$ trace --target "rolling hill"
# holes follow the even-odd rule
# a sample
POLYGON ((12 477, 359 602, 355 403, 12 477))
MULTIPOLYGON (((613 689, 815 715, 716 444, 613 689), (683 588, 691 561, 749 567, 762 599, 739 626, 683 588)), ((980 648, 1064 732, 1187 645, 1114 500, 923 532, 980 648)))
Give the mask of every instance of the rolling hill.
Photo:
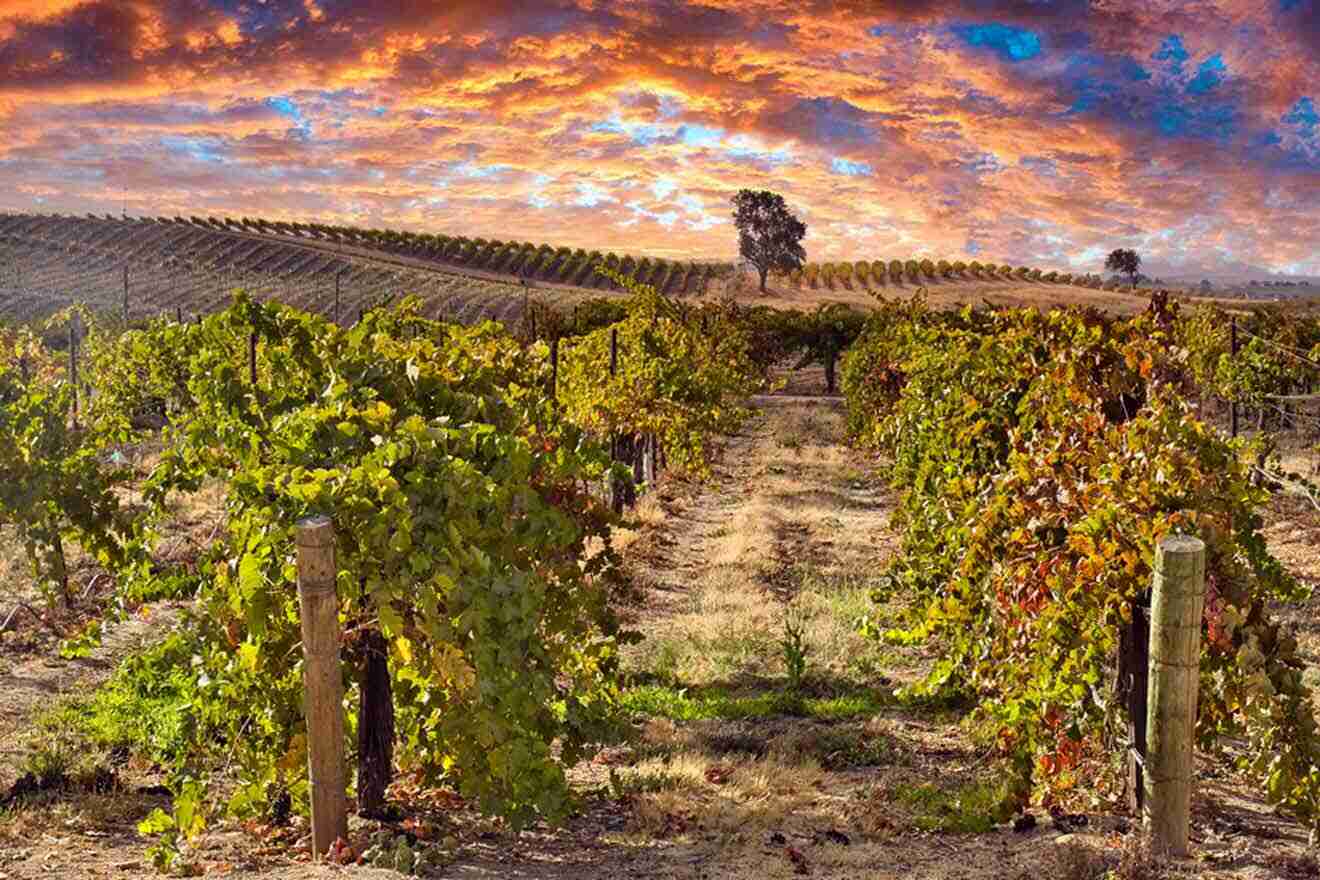
POLYGON ((126 307, 133 319, 172 312, 188 316, 220 308, 239 287, 260 299, 276 298, 295 306, 345 320, 387 297, 413 293, 422 299, 427 316, 470 323, 484 319, 517 320, 529 300, 561 306, 617 291, 619 286, 592 271, 600 261, 671 296, 697 299, 722 297, 785 308, 810 308, 825 301, 869 305, 877 298, 907 297, 923 287, 934 307, 991 304, 1041 306, 1077 304, 1123 313, 1144 309, 1146 295, 1099 288, 1094 277, 1085 280, 1019 268, 923 262, 810 264, 791 276, 773 276, 767 295, 758 292, 754 277, 727 262, 671 261, 527 243, 243 219, 78 217, 30 214, 0 215, 0 321, 38 320, 76 301, 118 314, 126 307))

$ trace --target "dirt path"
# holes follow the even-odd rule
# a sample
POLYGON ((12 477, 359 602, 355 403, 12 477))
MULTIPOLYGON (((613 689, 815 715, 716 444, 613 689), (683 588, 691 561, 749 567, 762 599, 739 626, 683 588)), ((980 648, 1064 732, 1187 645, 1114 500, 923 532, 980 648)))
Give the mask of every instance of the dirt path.
POLYGON ((840 401, 796 395, 758 399, 760 414, 741 436, 730 438, 712 484, 690 492, 670 490, 642 505, 640 530, 620 536, 642 591, 629 616, 647 638, 625 657, 631 681, 625 700, 635 724, 634 742, 576 774, 584 792, 598 787, 583 818, 559 834, 527 837, 484 853, 466 850, 450 872, 456 877, 595 878, 723 878, 836 877, 1025 878, 1056 859, 1055 833, 1016 834, 1009 830, 953 837, 940 830, 973 818, 955 805, 960 797, 982 798, 997 782, 958 728, 958 716, 939 707, 905 705, 892 695, 897 684, 917 678, 928 661, 919 652, 894 650, 856 634, 860 617, 875 613, 870 595, 897 543, 888 525, 892 501, 872 462, 843 445, 840 401), (797 687, 790 681, 784 643, 797 643, 805 654, 805 670, 797 687))

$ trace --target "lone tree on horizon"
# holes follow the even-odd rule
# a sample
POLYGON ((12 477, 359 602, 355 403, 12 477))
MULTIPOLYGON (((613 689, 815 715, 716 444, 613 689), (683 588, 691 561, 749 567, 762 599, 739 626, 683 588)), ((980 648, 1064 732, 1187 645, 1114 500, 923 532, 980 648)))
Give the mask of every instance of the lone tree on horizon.
POLYGON ((1112 271, 1128 275, 1131 283, 1135 286, 1142 259, 1133 249, 1115 249, 1106 257, 1105 268, 1112 271))
POLYGON ((738 230, 740 255, 757 268, 760 279, 760 291, 765 294, 767 277, 770 270, 789 272, 802 268, 806 255, 801 242, 808 228, 788 208, 782 196, 773 192, 742 189, 733 199, 735 224, 738 230))

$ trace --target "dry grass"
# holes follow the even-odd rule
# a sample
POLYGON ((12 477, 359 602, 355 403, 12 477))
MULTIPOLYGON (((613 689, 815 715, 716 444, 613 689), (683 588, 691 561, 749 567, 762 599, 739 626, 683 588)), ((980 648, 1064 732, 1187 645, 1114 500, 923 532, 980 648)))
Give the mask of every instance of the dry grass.
MULTIPOLYGON (((701 578, 684 583, 668 614, 650 621, 648 639, 631 654, 631 668, 677 678, 694 687, 728 680, 777 678, 783 674, 780 643, 786 614, 791 612, 804 626, 811 668, 817 674, 841 675, 872 670, 881 647, 857 634, 857 621, 871 606, 869 595, 890 544, 874 541, 876 524, 886 517, 880 498, 865 495, 875 481, 863 481, 853 455, 836 442, 842 431, 840 414, 832 409, 803 406, 768 409, 765 420, 736 455, 751 468, 747 485, 756 489, 746 496, 723 495, 709 501, 710 525, 693 555, 704 564, 701 578)), ((854 683, 865 684, 864 676, 856 676, 854 683)))

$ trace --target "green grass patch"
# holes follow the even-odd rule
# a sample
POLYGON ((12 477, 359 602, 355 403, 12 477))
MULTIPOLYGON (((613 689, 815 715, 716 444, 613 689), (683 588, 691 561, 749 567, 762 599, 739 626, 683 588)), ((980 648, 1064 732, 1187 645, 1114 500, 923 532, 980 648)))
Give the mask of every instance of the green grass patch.
POLYGON ((911 756, 898 740, 886 734, 856 729, 823 728, 813 731, 809 748, 816 756, 822 768, 829 770, 841 770, 864 767, 891 766, 905 766, 911 763, 911 756))
POLYGON ((683 721, 710 719, 734 720, 775 716, 805 717, 826 720, 845 720, 874 715, 886 706, 886 696, 880 691, 860 689, 832 696, 809 696, 789 691, 772 690, 743 693, 719 687, 693 689, 655 684, 638 686, 625 690, 622 696, 622 707, 627 714, 683 721))
POLYGON ((1005 781, 993 782, 985 781, 962 786, 941 786, 929 783, 899 785, 894 792, 894 799, 915 812, 914 823, 921 830, 949 833, 988 833, 998 824, 1008 821, 1014 813, 1009 787, 1005 781))
POLYGON ((191 731, 188 708, 195 686, 195 677, 190 664, 191 650, 183 636, 176 634, 143 652, 125 659, 106 683, 90 694, 58 705, 40 718, 38 724, 43 731, 75 736, 93 747, 109 751, 125 750, 160 763, 168 763, 186 750, 191 731))

